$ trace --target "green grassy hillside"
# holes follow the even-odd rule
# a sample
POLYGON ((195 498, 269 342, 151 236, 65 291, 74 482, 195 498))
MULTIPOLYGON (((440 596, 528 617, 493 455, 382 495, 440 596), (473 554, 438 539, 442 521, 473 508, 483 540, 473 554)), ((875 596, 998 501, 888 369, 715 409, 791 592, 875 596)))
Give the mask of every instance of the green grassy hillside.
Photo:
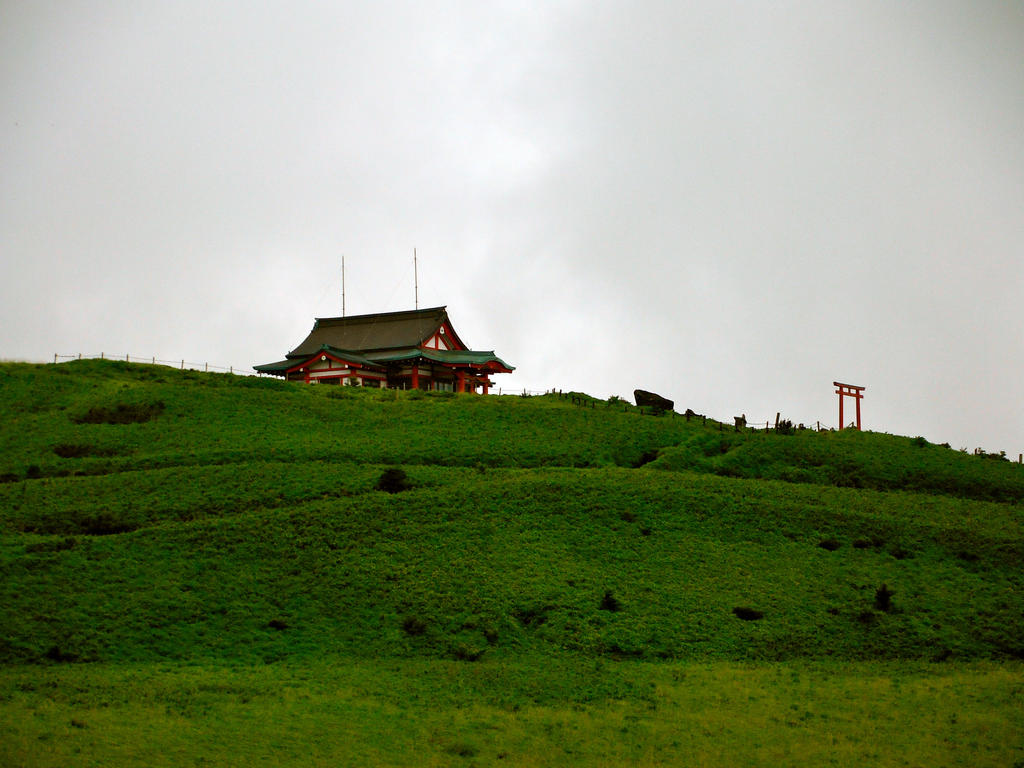
POLYGON ((613 660, 994 659, 1023 657, 1024 467, 1008 462, 970 456, 917 439, 870 433, 740 433, 704 419, 645 415, 631 406, 579 397, 480 397, 300 386, 269 380, 84 360, 56 366, 0 365, 0 661, 21 663, 193 661, 259 663, 322 657, 476 660, 555 656, 613 660), (381 477, 394 468, 405 473, 404 486, 380 490, 381 477))
POLYGON ((624 403, 576 396, 489 397, 342 389, 100 361, 0 366, 0 766, 340 765, 717 765, 813 765, 1024 765, 1022 537, 1024 469, 1018 464, 959 453, 915 438, 866 433, 742 433, 700 417, 652 416, 624 403))

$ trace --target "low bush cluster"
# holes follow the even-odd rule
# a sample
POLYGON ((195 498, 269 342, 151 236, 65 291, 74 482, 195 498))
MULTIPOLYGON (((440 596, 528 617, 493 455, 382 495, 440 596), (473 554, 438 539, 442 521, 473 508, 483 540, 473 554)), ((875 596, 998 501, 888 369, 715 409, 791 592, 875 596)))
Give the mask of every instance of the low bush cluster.
POLYGON ((612 612, 617 612, 621 611, 623 607, 621 603, 610 590, 605 592, 599 606, 601 610, 612 612))
POLYGON ((890 612, 893 608, 892 603, 892 597, 894 593, 884 582, 876 591, 874 601, 874 607, 878 610, 886 612, 890 612))
POLYGON ((405 633, 410 636, 421 636, 427 631, 427 623, 419 618, 414 616, 407 616, 402 623, 402 628, 405 633))
POLYGON ((78 424, 118 424, 145 423, 155 418, 164 411, 165 405, 163 401, 157 401, 152 403, 119 403, 113 406, 94 406, 88 409, 85 413, 71 416, 71 421, 78 424))
POLYGON ((763 618, 763 612, 746 606, 740 606, 732 608, 732 613, 738 618, 744 621, 756 621, 763 618))
POLYGON ((111 448, 106 448, 85 444, 58 443, 52 448, 56 455, 62 458, 107 457, 115 456, 118 452, 111 448))
POLYGON ((410 489, 412 484, 404 470, 397 468, 390 468, 383 473, 375 486, 377 490, 392 494, 399 493, 410 489))

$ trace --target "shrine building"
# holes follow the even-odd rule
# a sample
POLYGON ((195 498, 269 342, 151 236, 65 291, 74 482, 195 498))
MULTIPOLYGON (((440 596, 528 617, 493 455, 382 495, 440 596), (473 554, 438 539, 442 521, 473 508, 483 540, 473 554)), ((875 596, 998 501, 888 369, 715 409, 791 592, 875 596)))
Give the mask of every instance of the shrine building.
POLYGON ((444 306, 427 309, 331 318, 317 318, 308 336, 283 361, 253 366, 258 373, 279 376, 291 381, 384 388, 487 393, 492 385, 489 375, 514 371, 492 351, 469 350, 459 337, 451 323, 444 306))

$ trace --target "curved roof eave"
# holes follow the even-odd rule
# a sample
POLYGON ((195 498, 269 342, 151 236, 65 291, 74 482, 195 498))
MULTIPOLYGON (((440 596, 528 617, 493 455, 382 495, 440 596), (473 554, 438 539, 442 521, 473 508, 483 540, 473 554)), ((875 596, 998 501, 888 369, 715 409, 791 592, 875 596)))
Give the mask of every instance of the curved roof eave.
POLYGON ((461 350, 439 350, 415 347, 398 350, 390 350, 380 353, 369 353, 368 358, 378 363, 392 363, 422 359, 449 365, 491 366, 495 365, 510 372, 515 369, 508 365, 491 351, 461 350))

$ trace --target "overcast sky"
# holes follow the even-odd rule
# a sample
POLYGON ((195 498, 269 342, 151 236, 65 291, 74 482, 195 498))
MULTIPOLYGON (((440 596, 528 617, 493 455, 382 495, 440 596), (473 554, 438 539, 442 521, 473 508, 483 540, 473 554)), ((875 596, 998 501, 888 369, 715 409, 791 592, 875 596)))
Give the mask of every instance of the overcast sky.
POLYGON ((0 358, 52 361, 54 353, 183 359, 241 368, 280 359, 303 339, 315 317, 341 315, 341 260, 345 256, 347 315, 413 308, 413 248, 418 253, 419 307, 446 305, 459 335, 474 349, 493 349, 517 371, 495 379, 502 391, 558 389, 627 397, 639 386, 714 417, 837 424, 835 380, 865 386, 864 428, 1017 455, 1024 447, 1024 3, 982 0, 910 2, 331 2, 53 2, 6 0, 0 11, 0 358))

